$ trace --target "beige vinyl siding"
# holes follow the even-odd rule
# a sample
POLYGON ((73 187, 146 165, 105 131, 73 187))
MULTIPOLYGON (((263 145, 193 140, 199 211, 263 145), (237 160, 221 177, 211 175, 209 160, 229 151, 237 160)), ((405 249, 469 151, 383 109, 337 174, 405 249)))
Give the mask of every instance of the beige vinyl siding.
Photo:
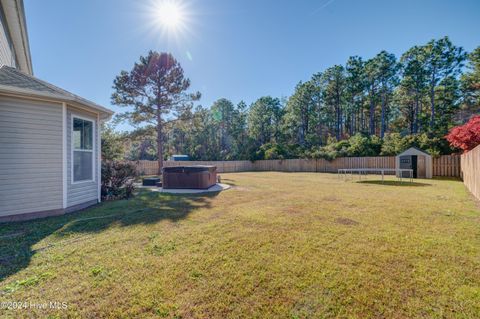
POLYGON ((13 46, 8 35, 7 34, 6 23, 2 14, 0 14, 0 66, 3 65, 7 65, 12 67, 16 67, 16 65, 13 50, 13 46))
POLYGON ((34 212, 57 209, 62 209, 62 204, 62 111, 61 104, 6 97, 0 97, 0 216, 4 216, 34 212))
POLYGON ((97 138, 99 133, 98 128, 97 115, 71 106, 67 106, 67 195, 67 207, 81 204, 98 199, 98 172, 97 168, 98 164, 98 150, 99 146, 97 142, 97 138), (72 138, 71 140, 72 132, 72 119, 75 115, 94 121, 94 143, 95 151, 93 155, 95 159, 94 163, 94 181, 72 183, 72 138))

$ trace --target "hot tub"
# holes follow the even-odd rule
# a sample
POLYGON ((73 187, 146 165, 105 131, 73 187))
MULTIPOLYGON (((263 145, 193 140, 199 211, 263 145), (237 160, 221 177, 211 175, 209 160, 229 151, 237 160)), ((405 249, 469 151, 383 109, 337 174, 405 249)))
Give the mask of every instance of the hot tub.
POLYGON ((163 188, 166 189, 207 189, 216 184, 217 179, 216 166, 201 166, 186 166, 164 167, 162 176, 163 188))

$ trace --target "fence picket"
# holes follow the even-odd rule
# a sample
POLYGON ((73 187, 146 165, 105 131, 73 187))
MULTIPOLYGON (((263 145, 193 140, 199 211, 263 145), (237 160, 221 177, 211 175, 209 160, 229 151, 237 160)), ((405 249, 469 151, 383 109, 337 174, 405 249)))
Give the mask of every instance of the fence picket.
POLYGON ((480 200, 480 146, 477 147, 461 156, 461 174, 465 185, 476 198, 480 200))

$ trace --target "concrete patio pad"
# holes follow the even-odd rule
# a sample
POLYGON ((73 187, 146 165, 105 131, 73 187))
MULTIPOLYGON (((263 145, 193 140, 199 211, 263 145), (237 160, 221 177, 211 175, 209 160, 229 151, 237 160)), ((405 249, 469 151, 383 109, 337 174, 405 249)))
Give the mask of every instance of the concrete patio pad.
POLYGON ((218 192, 229 189, 231 186, 227 184, 218 183, 213 186, 207 189, 163 189, 162 187, 148 186, 143 186, 140 184, 136 185, 137 188, 142 189, 148 189, 152 191, 165 193, 178 194, 194 194, 209 193, 218 192))

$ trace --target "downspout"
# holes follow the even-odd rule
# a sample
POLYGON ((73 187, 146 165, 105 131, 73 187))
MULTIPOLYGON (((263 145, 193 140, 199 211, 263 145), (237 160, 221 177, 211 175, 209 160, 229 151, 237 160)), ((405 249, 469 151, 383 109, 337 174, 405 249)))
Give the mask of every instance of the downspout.
POLYGON ((62 197, 63 201, 62 208, 65 209, 67 208, 68 187, 67 182, 68 184, 68 178, 67 151, 67 107, 65 101, 62 104, 62 197))
POLYGON ((97 116, 97 154, 97 177, 98 175, 97 182, 97 193, 98 201, 100 204, 101 200, 101 185, 102 181, 101 174, 101 164, 102 160, 101 151, 101 122, 100 113, 98 113, 97 116))

